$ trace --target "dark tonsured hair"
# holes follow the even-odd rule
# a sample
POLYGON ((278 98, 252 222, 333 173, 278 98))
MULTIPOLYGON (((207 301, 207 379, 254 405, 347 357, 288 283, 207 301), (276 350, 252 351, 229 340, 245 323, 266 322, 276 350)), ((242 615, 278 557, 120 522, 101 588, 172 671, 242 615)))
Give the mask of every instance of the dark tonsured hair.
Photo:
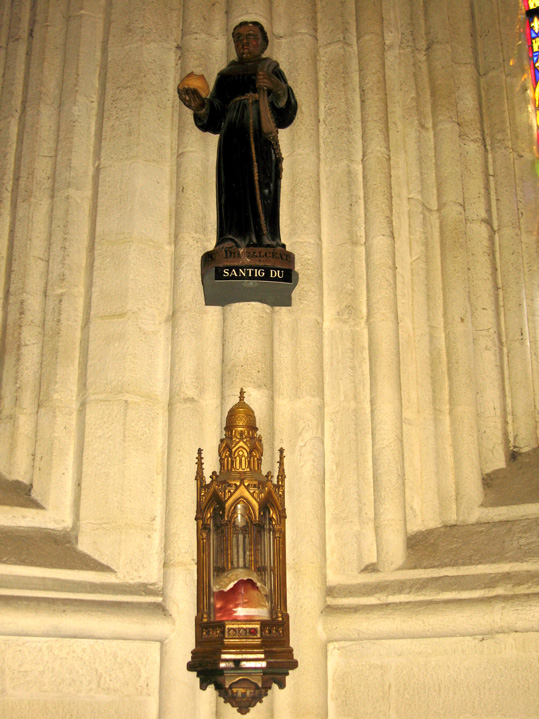
POLYGON ((263 52, 266 50, 269 44, 269 40, 268 35, 264 27, 260 22, 256 21, 242 21, 236 25, 233 29, 232 34, 234 40, 234 34, 236 30, 240 27, 247 25, 253 25, 257 27, 260 31, 261 35, 264 45, 263 52))

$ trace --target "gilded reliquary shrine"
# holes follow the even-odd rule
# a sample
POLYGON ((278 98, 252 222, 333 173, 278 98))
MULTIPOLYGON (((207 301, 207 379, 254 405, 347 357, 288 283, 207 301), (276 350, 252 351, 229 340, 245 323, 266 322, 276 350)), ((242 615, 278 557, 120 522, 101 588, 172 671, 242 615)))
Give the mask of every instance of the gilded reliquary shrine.
POLYGON ((197 596, 196 643, 188 669, 197 672, 203 690, 213 683, 222 698, 244 714, 266 696, 273 683, 284 689, 288 672, 297 666, 289 640, 286 587, 285 485, 284 450, 280 448, 277 477, 274 483, 271 472, 262 475, 263 438, 258 434, 254 412, 245 401, 242 389, 238 402, 228 411, 224 436, 219 445, 220 472, 212 472, 209 483, 204 477, 202 451, 198 451, 196 481, 197 485, 197 596))

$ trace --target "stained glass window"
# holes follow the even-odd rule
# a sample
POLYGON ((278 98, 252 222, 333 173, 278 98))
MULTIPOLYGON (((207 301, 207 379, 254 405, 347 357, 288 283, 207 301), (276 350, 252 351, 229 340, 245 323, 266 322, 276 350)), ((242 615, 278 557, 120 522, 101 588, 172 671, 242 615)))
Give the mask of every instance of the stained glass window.
POLYGON ((531 74, 532 82, 538 133, 538 144, 539 142, 539 0, 523 0, 523 2, 527 18, 526 29, 531 69, 531 74))

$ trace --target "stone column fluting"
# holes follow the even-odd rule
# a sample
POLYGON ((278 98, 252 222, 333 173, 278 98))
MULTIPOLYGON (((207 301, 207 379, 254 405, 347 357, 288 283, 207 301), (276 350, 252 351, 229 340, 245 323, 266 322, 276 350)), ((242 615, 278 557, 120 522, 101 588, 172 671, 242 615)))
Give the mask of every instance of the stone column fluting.
POLYGON ((511 143, 522 255, 526 305, 532 369, 536 423, 539 428, 539 404, 537 396, 539 385, 539 293, 535 290, 539 284, 539 197, 537 177, 537 151, 536 134, 537 124, 534 117, 533 87, 529 71, 528 43, 525 39, 526 27, 523 14, 523 0, 509 0, 497 3, 498 19, 498 29, 501 46, 501 58, 504 70, 509 127, 511 132, 511 143), (526 68, 525 80, 522 69, 526 68))
POLYGON ((318 7, 318 60, 320 111, 320 198, 324 280, 324 369, 326 500, 327 521, 333 528, 327 535, 328 581, 337 577, 354 576, 360 568, 376 561, 373 500, 371 423, 369 389, 369 366, 366 304, 363 205, 361 174, 361 130, 354 2, 348 2, 337 9, 333 0, 323 0, 318 7))
POLYGON ((299 284, 294 292, 292 307, 275 309, 274 360, 275 416, 275 448, 285 447, 286 482, 288 611, 290 615, 291 643, 300 666, 289 675, 285 691, 274 691, 274 719, 325 719, 327 715, 327 646, 317 627, 325 601, 326 575, 324 417, 323 264, 320 212, 319 82, 317 64, 317 6, 312 0, 275 0, 272 5, 276 55, 298 97, 298 114, 293 125, 281 133, 284 163, 281 211, 283 238, 298 260, 299 284))
POLYGON ((511 419, 511 446, 518 451, 525 451, 537 446, 537 431, 526 288, 525 266, 522 243, 520 214, 513 153, 509 152, 514 142, 509 113, 508 91, 506 87, 502 37, 495 0, 479 0, 475 12, 478 40, 479 60, 484 90, 487 132, 493 171, 493 182, 491 186, 496 223, 496 236, 501 286, 500 290, 507 370, 506 390, 511 419))
POLYGON ((466 229, 462 183, 462 170, 456 150, 460 143, 454 76, 448 68, 453 51, 447 31, 449 25, 447 1, 443 0, 424 0, 425 18, 428 47, 427 51, 432 108, 436 175, 437 207, 439 217, 445 341, 446 345, 449 391, 448 395, 457 515, 460 520, 470 521, 475 518, 482 496, 481 471, 479 453, 471 312, 469 299, 467 254, 465 249, 466 229))
POLYGON ((66 57, 62 78, 62 98, 58 131, 58 146, 51 223, 51 244, 48 270, 41 381, 33 483, 33 493, 63 525, 70 526, 75 519, 80 467, 80 428, 83 417, 80 408, 84 383, 87 343, 86 326, 91 298, 91 285, 97 179, 97 163, 101 147, 101 128, 104 99, 102 50, 108 27, 108 3, 84 0, 71 9, 67 22, 66 57), (86 116, 86 122, 74 122, 72 118, 86 116))
POLYGON ((441 294, 439 276, 438 236, 431 216, 434 203, 432 199, 432 130, 427 96, 422 91, 427 81, 425 57, 425 37, 423 24, 415 21, 422 16, 413 0, 401 0, 384 5, 387 98, 391 155, 393 214, 397 276, 396 286, 401 370, 404 465, 406 481, 406 524, 408 535, 438 524, 444 508, 441 487, 451 483, 450 469, 440 448, 448 441, 446 426, 436 420, 437 394, 443 394, 447 386, 442 368, 433 359, 441 334, 441 294))
POLYGON ((171 135, 174 101, 174 37, 176 11, 164 3, 149 4, 130 0, 111 0, 103 84, 104 100, 95 215, 95 240, 91 278, 92 297, 88 315, 88 351, 82 388, 84 417, 82 425, 81 482, 78 535, 79 547, 114 568, 124 582, 162 582, 162 513, 156 509, 162 506, 165 470, 168 402, 168 368, 170 352, 170 305, 172 266, 172 199, 170 190, 173 164, 171 135))
MULTIPOLYGON (((7 231, 0 242, 9 235, 9 269, 3 260, 0 278, 5 280, 3 289, 7 294, 7 305, 4 309, 2 348, 2 391, 0 415, 0 470, 10 479, 32 483, 40 385, 44 318, 53 195, 62 89, 62 69, 64 64, 68 1, 42 2, 30 11, 26 2, 12 16, 13 30, 20 32, 19 48, 27 41, 28 54, 25 69, 16 58, 13 70, 18 77, 8 77, 15 85, 13 89, 25 108, 17 139, 20 145, 15 151, 18 177, 12 190, 17 193, 11 200, 14 211, 11 229, 7 223, 2 228, 7 231), (9 278, 3 276, 8 268, 9 278)), ((7 126, 8 151, 14 140, 15 127, 12 120, 7 126)), ((12 155, 6 169, 14 171, 12 155)), ((14 173, 8 180, 9 186, 15 177, 14 173)))
POLYGON ((371 408, 374 503, 378 566, 380 570, 392 570, 402 564, 406 555, 406 522, 405 513, 402 415, 396 282, 390 156, 385 74, 384 32, 381 0, 360 1, 356 5, 363 153, 363 172, 368 335, 369 339, 370 393, 371 408))
POLYGON ((466 251, 468 259, 468 275, 473 345, 473 358, 476 389, 478 442, 482 474, 504 466, 508 458, 509 447, 506 425, 507 421, 503 380, 503 363, 498 306, 495 241, 492 214, 490 204, 488 159, 485 149, 486 141, 481 110, 480 73, 478 68, 472 12, 469 2, 454 1, 448 8, 456 109, 460 137, 459 158, 462 170, 462 188, 466 228, 466 251))
MULTIPOLYGON (((0 44, 0 76, 2 80, 0 98, 0 285, 3 302, 7 300, 13 249, 13 238, 14 208, 18 185, 20 154, 19 140, 24 130, 25 114, 21 111, 26 101, 28 62, 30 57, 35 18, 34 4, 29 0, 23 2, 3 4, 0 44)), ((3 305, 0 326, 0 357, 3 357, 5 342, 5 315, 6 309, 3 305)))

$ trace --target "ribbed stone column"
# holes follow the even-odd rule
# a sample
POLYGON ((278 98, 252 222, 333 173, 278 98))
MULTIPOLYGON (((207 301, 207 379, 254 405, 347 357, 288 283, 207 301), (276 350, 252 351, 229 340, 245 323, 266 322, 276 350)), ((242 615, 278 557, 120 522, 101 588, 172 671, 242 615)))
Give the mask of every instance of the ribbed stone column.
POLYGON ((503 383, 503 363, 499 330, 496 265, 493 220, 490 206, 489 180, 481 113, 480 81, 476 58, 471 8, 469 2, 453 2, 449 8, 449 22, 452 47, 453 72, 460 141, 460 158, 462 169, 462 185, 466 224, 470 301, 473 333, 475 380, 477 391, 478 438, 482 473, 504 466, 508 457, 508 441, 506 429, 506 413, 503 383))
POLYGON ((173 166, 171 133, 175 95, 175 44, 176 12, 164 2, 148 4, 142 0, 111 0, 107 52, 102 138, 98 179, 91 306, 88 319, 88 353, 85 383, 79 536, 79 547, 113 567, 124 581, 160 583, 162 575, 162 515, 156 508, 162 506, 165 468, 168 397, 168 366, 170 346, 170 299, 172 270, 171 181, 173 166))
POLYGON ((406 520, 408 534, 427 527, 456 521, 456 513, 451 444, 445 335, 443 323, 443 303, 439 224, 437 214, 437 201, 431 102, 429 93, 428 42, 425 31, 423 0, 400 0, 384 8, 387 23, 386 56, 388 99, 392 156, 392 179, 396 242, 397 290, 403 407, 403 439, 406 481, 406 520), (391 22, 392 8, 398 9, 398 18, 391 22))
MULTIPOLYGON (((9 478, 31 483, 33 469, 40 381, 45 299, 50 242, 50 230, 56 158, 62 71, 64 61, 66 24, 68 1, 40 2, 36 6, 27 76, 24 80, 25 104, 24 125, 18 126, 20 147, 15 151, 20 154, 19 177, 16 189, 15 211, 17 222, 12 229, 8 306, 5 310, 4 339, 2 343, 3 366, 1 408, 0 443, 1 471, 9 478)), ((21 47, 27 40, 24 34, 30 31, 27 5, 23 4, 21 18, 15 9, 12 20, 22 34, 21 47)), ((15 99, 20 100, 20 79, 10 77, 9 69, 7 90, 12 79, 18 86, 15 99)), ((13 143, 15 127, 8 121, 7 133, 13 143)), ((18 74, 24 71, 16 61, 13 71, 18 74)), ((14 169, 8 158, 8 171, 14 169)), ((2 274, 7 269, 4 260, 2 274)))
POLYGON ((317 23, 316 4, 310 0, 299 0, 292 4, 285 0, 277 0, 272 4, 275 38, 275 57, 279 60, 298 96, 299 110, 295 123, 281 135, 284 160, 283 193, 281 212, 283 235, 288 248, 295 252, 300 279, 294 294, 292 307, 275 309, 275 447, 285 447, 287 527, 288 606, 291 628, 291 643, 300 666, 290 674, 284 691, 274 691, 275 719, 325 719, 327 715, 327 691, 326 646, 317 629, 325 598, 325 486, 323 348, 322 316, 323 312, 323 284, 321 231, 319 209, 320 195, 319 136, 319 93, 317 73, 317 23))
POLYGON ((453 2, 450 9, 450 22, 454 62, 453 66, 460 139, 463 195, 466 218, 467 247, 471 312, 472 316, 480 457, 482 474, 505 465, 509 452, 506 424, 507 420, 503 382, 503 362, 499 329, 496 263, 493 221, 490 203, 489 180, 481 108, 479 69, 476 64, 476 56, 471 8, 468 2, 453 2))
MULTIPOLYGON (((0 76, 3 80, 6 61, 7 50, 10 33, 10 27, 12 14, 12 7, 5 2, 0 10, 0 76)), ((27 15, 30 5, 29 3, 20 3, 18 8, 13 8, 19 12, 13 13, 13 17, 19 15, 15 22, 21 17, 20 12, 22 10, 23 16, 27 15)))
MULTIPOLYGON (((428 107, 422 88, 428 83, 424 57, 426 43, 422 25, 414 21, 419 16, 412 0, 402 0, 391 5, 399 15, 390 22, 390 6, 386 6, 386 46, 387 88, 392 169, 392 188, 395 243, 403 415, 403 441, 406 482, 406 525, 409 534, 440 523, 440 498, 439 483, 447 479, 447 470, 438 454, 438 431, 435 400, 436 368, 431 359, 441 323, 441 303, 440 282, 431 280, 437 269, 436 238, 430 220, 433 181, 431 173, 432 146, 428 107)), ((439 439, 447 441, 447 434, 439 439)))
POLYGON ((468 264, 465 250, 466 230, 462 184, 462 170, 456 150, 460 142, 454 79, 447 67, 453 51, 447 32, 449 24, 446 0, 424 0, 433 121, 437 195, 440 232, 445 335, 449 386, 449 407, 457 509, 458 519, 472 520, 482 499, 481 471, 479 454, 472 330, 468 283, 468 264))
POLYGON ((86 359, 82 325, 86 322, 91 293, 89 283, 95 224, 96 159, 100 151, 103 96, 99 83, 102 66, 102 43, 107 24, 105 1, 98 3, 83 0, 71 5, 67 28, 66 59, 62 81, 62 97, 58 135, 58 146, 51 228, 51 242, 44 327, 44 336, 33 493, 53 514, 58 522, 71 525, 75 500, 79 467, 77 415, 80 400, 79 377, 86 359), (86 117, 84 122, 73 122, 74 118, 86 117))
POLYGON ((504 71, 504 61, 500 29, 495 0, 479 0, 476 4, 476 19, 486 103, 486 116, 494 179, 493 191, 495 196, 496 230, 498 246, 503 316, 508 373, 508 384, 507 391, 511 409, 512 431, 511 443, 516 450, 525 451, 537 445, 537 432, 526 298, 525 292, 526 282, 523 257, 517 188, 512 154, 509 150, 513 144, 504 71))
POLYGON ((374 500, 378 568, 382 570, 394 569, 404 562, 406 551, 406 526, 404 496, 404 469, 402 439, 402 416, 398 324, 396 290, 394 235, 392 217, 392 196, 385 72, 384 33, 382 13, 382 0, 362 0, 356 4, 363 153, 363 172, 367 301, 367 319, 368 323, 374 500))
POLYGON ((539 244, 538 240, 539 226, 539 188, 537 180, 537 154, 536 129, 532 111, 533 103, 531 78, 523 79, 523 68, 529 73, 529 59, 527 43, 523 41, 515 47, 516 17, 520 18, 522 37, 525 31, 522 0, 509 0, 498 3, 499 30, 502 56, 504 65, 509 125, 511 129, 511 141, 516 197, 518 205, 520 235, 521 239, 528 327, 535 398, 536 423, 539 423, 539 293, 535 290, 539 285, 539 244))
MULTIPOLYGON (((160 719, 177 719, 179 708, 184 707, 196 719, 215 718, 217 695, 213 688, 201 692, 196 675, 185 670, 195 643, 196 591, 197 593, 195 464, 197 448, 203 448, 206 478, 217 468, 217 447, 221 436, 222 308, 205 306, 200 276, 200 256, 215 244, 215 169, 216 137, 199 131, 194 124, 191 112, 181 104, 173 88, 177 117, 175 237, 169 414, 164 577, 164 601, 175 622, 174 634, 163 646, 161 656, 160 719)), ((182 49, 175 83, 189 72, 203 73, 211 86, 216 74, 226 64, 226 8, 224 3, 184 1, 179 25, 175 31, 176 42, 182 49)))
POLYGON ((324 366, 326 497, 327 521, 332 527, 327 537, 328 581, 338 581, 336 577, 353 576, 365 565, 376 561, 372 475, 368 340, 366 312, 365 268, 361 174, 361 129, 359 104, 358 59, 355 43, 356 30, 354 3, 349 2, 337 8, 332 0, 325 0, 318 5, 319 21, 318 29, 320 102, 321 207, 324 279, 324 366))
MULTIPOLYGON (((30 31, 34 22, 33 3, 29 0, 17 3, 3 3, 2 10, 0 48, 0 75, 1 79, 0 110, 0 289, 3 303, 7 298, 12 257, 11 226, 13 219, 14 200, 18 185, 18 173, 15 169, 20 161, 20 146, 18 140, 24 128, 22 110, 27 77, 27 62, 30 55, 31 39, 30 31)), ((5 314, 7 306, 2 305, 2 314, 0 318, 0 358, 3 357, 3 347, 5 343, 5 314)))

